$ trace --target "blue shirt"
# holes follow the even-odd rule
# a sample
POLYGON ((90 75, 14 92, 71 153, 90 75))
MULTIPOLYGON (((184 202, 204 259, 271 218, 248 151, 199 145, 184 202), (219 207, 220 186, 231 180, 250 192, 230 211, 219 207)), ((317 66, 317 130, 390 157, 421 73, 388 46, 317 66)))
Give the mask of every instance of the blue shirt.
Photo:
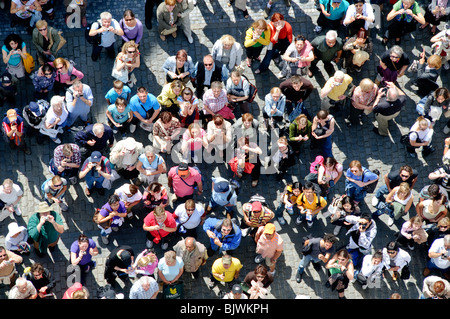
POLYGON ((136 94, 130 99, 130 103, 129 104, 133 112, 138 112, 142 117, 146 119, 147 115, 146 112, 153 108, 155 112, 157 110, 161 107, 160 106, 155 96, 149 93, 148 93, 146 101, 144 105, 136 94))
POLYGON ((106 97, 104 98, 109 100, 111 104, 114 104, 117 98, 122 98, 128 101, 128 98, 131 92, 131 89, 127 86, 123 86, 123 89, 121 94, 120 95, 112 88, 109 90, 105 96, 106 97))
POLYGON ((124 111, 121 114, 118 110, 115 104, 111 104, 108 108, 108 110, 111 114, 111 115, 115 122, 120 123, 120 124, 125 123, 128 119, 129 121, 129 113, 131 110, 130 106, 128 105, 126 106, 124 111))
POLYGON ((336 20, 341 19, 344 17, 349 6, 349 4, 346 0, 342 0, 338 8, 334 9, 331 4, 333 0, 320 0, 320 4, 322 4, 327 12, 331 14, 330 16, 326 17, 327 19, 332 20, 336 20), (327 10, 328 8, 328 3, 330 7, 329 11, 327 10))

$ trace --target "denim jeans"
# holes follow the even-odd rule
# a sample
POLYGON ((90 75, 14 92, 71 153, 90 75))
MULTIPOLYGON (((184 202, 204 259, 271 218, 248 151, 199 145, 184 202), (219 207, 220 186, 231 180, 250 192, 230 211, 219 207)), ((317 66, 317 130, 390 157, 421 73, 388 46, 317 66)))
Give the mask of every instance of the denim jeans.
MULTIPOLYGON (((218 206, 222 206, 218 204, 212 199, 214 198, 211 198, 209 204, 210 207, 213 208, 214 208, 218 206)), ((224 207, 227 212, 231 212, 235 206, 224 206, 224 207)))
POLYGON ((316 263, 320 262, 320 259, 312 257, 311 255, 306 255, 305 257, 304 255, 300 262, 298 268, 298 272, 301 274, 303 274, 305 268, 308 267, 308 266, 311 261, 314 263, 316 263))

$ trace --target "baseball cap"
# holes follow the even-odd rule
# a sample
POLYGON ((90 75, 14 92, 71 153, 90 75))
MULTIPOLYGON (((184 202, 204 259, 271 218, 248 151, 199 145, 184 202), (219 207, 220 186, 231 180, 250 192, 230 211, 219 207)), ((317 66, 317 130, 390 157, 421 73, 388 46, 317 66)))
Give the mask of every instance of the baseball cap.
POLYGON ((274 233, 276 229, 275 230, 275 225, 272 223, 267 223, 264 228, 264 233, 268 234, 272 234, 274 233))
POLYGON ((252 210, 253 212, 257 211, 261 211, 262 209, 262 207, 261 202, 257 201, 256 201, 252 203, 252 210))
POLYGON ((7 74, 3 74, 1 78, 2 85, 3 84, 11 84, 12 82, 11 76, 7 74))
POLYGON ((36 102, 32 101, 29 104, 29 110, 37 116, 40 116, 42 113, 39 106, 36 102))
POLYGON ((333 3, 340 3, 343 1, 341 0, 332 0, 333 3))
POLYGON ((184 176, 188 175, 189 171, 189 167, 187 163, 182 162, 182 163, 179 164, 178 169, 178 175, 183 176, 184 176))
POLYGON ((232 293, 242 293, 243 291, 242 287, 238 284, 234 284, 232 288, 232 293))
POLYGON ((221 193, 225 192, 229 190, 229 186, 228 182, 224 181, 220 181, 222 182, 215 183, 214 186, 214 191, 217 192, 221 193))
POLYGON ((100 162, 101 158, 102 158, 102 154, 98 151, 94 151, 93 153, 92 151, 90 158, 91 158, 91 162, 100 162))

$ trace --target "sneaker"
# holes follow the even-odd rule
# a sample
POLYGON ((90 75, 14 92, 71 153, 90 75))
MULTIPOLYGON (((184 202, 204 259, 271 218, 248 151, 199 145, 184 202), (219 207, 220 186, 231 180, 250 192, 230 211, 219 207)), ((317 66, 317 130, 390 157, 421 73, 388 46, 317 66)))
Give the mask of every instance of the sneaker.
POLYGON ((68 210, 68 205, 63 202, 62 201, 59 205, 62 211, 64 211, 64 212, 68 210))
POLYGON ((443 133, 446 134, 450 133, 450 127, 446 126, 445 126, 443 130, 443 133))
POLYGON ((444 63, 444 68, 445 70, 449 70, 450 68, 450 64, 448 61, 445 65, 444 63))
POLYGON ((69 180, 73 186, 74 185, 76 184, 78 180, 77 177, 73 176, 74 177, 70 177, 69 180))
POLYGON ((389 227, 393 226, 394 224, 394 219, 390 217, 389 216, 388 221, 387 223, 389 227))
POLYGON ((61 144, 61 140, 58 138, 54 139, 52 139, 54 143, 59 144, 61 144))
POLYGON ((301 273, 298 271, 296 275, 296 281, 297 283, 301 283, 302 279, 303 273, 301 273))
POLYGON ((102 243, 105 245, 109 244, 109 241, 107 236, 101 236, 102 243))
POLYGON ((147 240, 146 243, 146 247, 149 249, 153 248, 153 241, 149 240, 147 240))
POLYGON ((255 257, 254 262, 258 264, 259 264, 263 262, 264 260, 264 258, 259 254, 255 257))
POLYGON ((373 207, 377 207, 377 206, 379 203, 379 199, 375 196, 372 197, 372 201, 371 203, 373 207))
POLYGON ((136 129, 136 125, 132 124, 131 123, 129 127, 130 133, 134 133, 136 129))
POLYGON ((251 228, 244 228, 246 229, 241 229, 241 235, 242 237, 246 237, 247 236, 250 229, 251 228))
POLYGON ((167 250, 169 245, 167 244, 169 243, 163 243, 161 246, 162 250, 167 250))
POLYGON ((413 153, 408 152, 409 156, 412 158, 417 158, 417 154, 415 152, 413 153))
POLYGON ((314 32, 319 33, 322 31, 322 27, 321 26, 317 26, 314 28, 314 32))
POLYGON ((295 220, 295 224, 298 225, 300 225, 302 221, 301 217, 300 216, 296 218, 298 219, 295 220))
POLYGON ((112 130, 114 134, 117 134, 118 132, 119 131, 115 128, 112 129, 114 130, 112 130))
POLYGON ((276 74, 276 77, 281 80, 281 79, 285 78, 285 76, 282 72, 278 72, 280 73, 276 74))
POLYGON ((412 244, 408 244, 409 251, 410 249, 411 251, 415 249, 413 248, 415 248, 414 243, 412 244))
POLYGON ((110 228, 115 232, 118 232, 119 231, 119 227, 118 226, 114 226, 110 228))
POLYGON ((216 286, 216 282, 212 280, 211 280, 208 285, 208 288, 211 289, 212 289, 216 286))
POLYGON ((347 127, 351 127, 352 125, 352 124, 348 118, 345 118, 344 120, 347 126, 347 127))
POLYGON ((14 213, 18 216, 21 216, 22 214, 22 213, 19 207, 15 207, 14 213))
POLYGON ((336 237, 339 233, 342 227, 343 226, 338 226, 340 225, 336 226, 335 227, 333 233, 336 237))
POLYGON ((282 217, 278 217, 277 219, 279 224, 281 225, 285 225, 286 224, 286 220, 282 217))
POLYGON ((186 36, 188 40, 188 41, 191 45, 193 43, 193 39, 192 36, 188 36, 190 37, 186 36))
POLYGON ((307 221, 307 227, 310 228, 313 226, 313 222, 311 221, 307 221))

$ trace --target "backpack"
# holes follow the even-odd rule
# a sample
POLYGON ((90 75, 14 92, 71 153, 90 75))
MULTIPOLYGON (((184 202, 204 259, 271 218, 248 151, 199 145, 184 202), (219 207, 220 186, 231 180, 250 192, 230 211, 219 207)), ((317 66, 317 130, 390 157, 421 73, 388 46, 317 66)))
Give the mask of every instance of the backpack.
POLYGON ((318 174, 318 170, 321 165, 323 165, 324 161, 324 157, 320 155, 317 155, 315 159, 310 165, 310 173, 317 174, 318 174))
POLYGON ((39 116, 34 113, 30 108, 30 105, 25 106, 23 110, 24 118, 28 123, 31 126, 35 128, 40 124, 45 117, 47 112, 50 105, 48 101, 44 100, 39 100, 35 102, 39 107, 41 113, 39 116))
MULTIPOLYGON (((372 193, 374 192, 379 180, 378 178, 377 181, 365 186, 364 185, 364 190, 368 193, 372 193)), ((376 169, 372 171, 372 172, 379 176, 380 176, 380 174, 379 170, 376 169)), ((364 172, 368 170, 367 169, 363 171, 362 178, 363 183, 364 181, 364 172)))
MULTIPOLYGON (((98 46, 101 42, 101 34, 98 34, 94 36, 90 36, 89 33, 91 29, 92 25, 93 24, 89 25, 88 25, 85 30, 85 38, 88 43, 94 45, 98 46)), ((101 21, 99 20, 95 22, 97 22, 99 24, 99 28, 101 25, 101 21)))

